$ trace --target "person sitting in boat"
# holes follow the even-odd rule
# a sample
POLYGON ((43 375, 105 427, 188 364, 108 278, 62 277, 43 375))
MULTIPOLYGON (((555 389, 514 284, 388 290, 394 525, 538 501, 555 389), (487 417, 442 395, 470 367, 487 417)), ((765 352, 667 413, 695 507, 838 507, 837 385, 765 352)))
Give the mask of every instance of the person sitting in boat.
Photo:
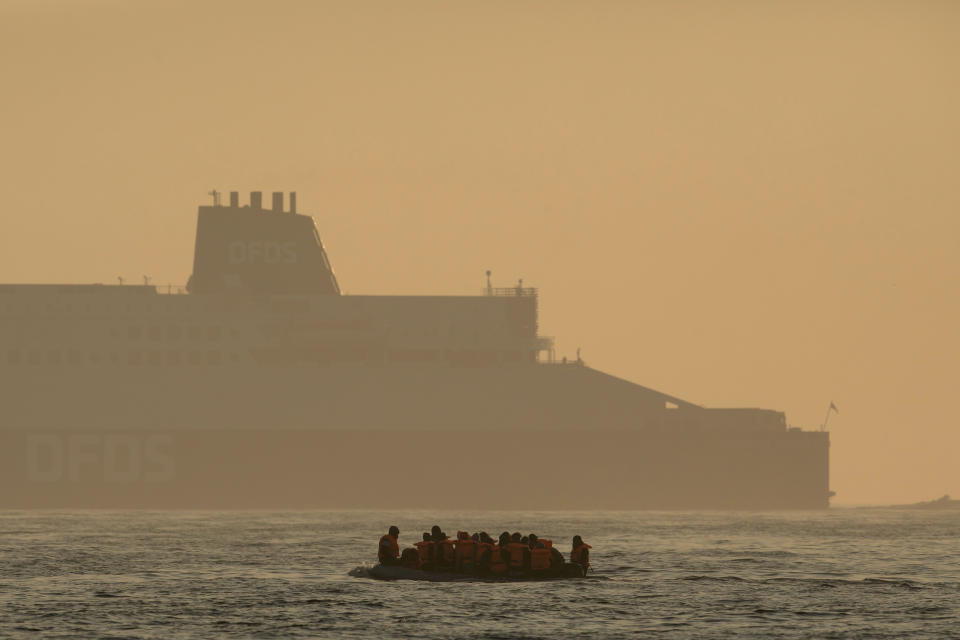
POLYGON ((455 548, 454 543, 445 533, 441 531, 437 539, 434 539, 435 546, 434 555, 434 564, 435 570, 444 571, 453 571, 455 567, 455 548))
POLYGON ((487 573, 490 552, 492 545, 488 540, 488 535, 484 532, 480 532, 477 539, 475 554, 476 559, 475 564, 475 572, 479 575, 483 575, 487 573))
POLYGON ((441 545, 446 539, 446 535, 438 525, 433 525, 431 529, 430 537, 433 544, 433 570, 439 570, 442 562, 441 553, 441 545))
POLYGON ((477 538, 476 551, 475 572, 480 575, 486 575, 490 573, 491 553, 495 547, 495 543, 486 532, 480 532, 477 538))
POLYGON ((529 571, 530 559, 530 552, 528 543, 524 543, 522 536, 518 531, 510 536, 510 540, 506 546, 507 558, 509 565, 509 569, 511 573, 525 574, 529 571))
POLYGON ((532 545, 530 549, 530 573, 534 576, 547 576, 553 574, 554 568, 552 565, 550 549, 547 545, 544 540, 540 540, 535 536, 531 534, 529 538, 532 545))
POLYGON ((396 564, 399 559, 400 553, 398 541, 399 533, 399 529, 395 526, 391 526, 387 534, 381 537, 378 547, 378 560, 381 564, 388 565, 396 564))
POLYGON ((399 564, 405 568, 412 569, 420 569, 419 556, 418 550, 414 548, 407 548, 402 551, 400 557, 399 564))
POLYGON ((476 563, 477 540, 473 539, 467 531, 458 531, 455 547, 455 570, 459 573, 475 573, 476 563))
POLYGON ((551 556, 551 566, 554 571, 558 572, 562 572, 565 564, 565 560, 561 552, 554 546, 550 540, 547 540, 543 543, 548 546, 551 556))
POLYGON ((422 536, 422 541, 415 543, 418 553, 418 558, 419 568, 426 570, 433 570, 434 566, 434 554, 435 544, 429 533, 424 532, 422 536))
POLYGON ((572 544, 572 549, 570 555, 570 562, 579 564, 582 568, 585 575, 590 565, 589 560, 589 549, 592 547, 584 542, 579 534, 573 537, 572 544))
POLYGON ((494 541, 487 535, 484 554, 480 561, 480 565, 483 573, 488 574, 494 577, 505 576, 509 570, 509 564, 508 555, 506 548, 510 541, 510 534, 504 531, 499 538, 499 544, 494 544, 494 541))

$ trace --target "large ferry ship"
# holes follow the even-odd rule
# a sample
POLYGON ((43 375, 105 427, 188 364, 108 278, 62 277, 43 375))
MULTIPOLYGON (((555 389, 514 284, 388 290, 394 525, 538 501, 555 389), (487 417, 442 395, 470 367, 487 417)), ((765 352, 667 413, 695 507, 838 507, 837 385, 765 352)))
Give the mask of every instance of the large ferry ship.
POLYGON ((342 294, 312 217, 297 213, 295 194, 274 193, 268 209, 256 191, 244 206, 234 191, 226 202, 199 207, 192 276, 184 289, 135 284, 0 285, 0 508, 359 508, 622 509, 820 509, 829 506, 829 433, 788 428, 782 411, 708 408, 598 371, 579 360, 556 360, 552 340, 538 334, 538 289, 522 286, 487 288, 474 296, 375 296, 342 294))

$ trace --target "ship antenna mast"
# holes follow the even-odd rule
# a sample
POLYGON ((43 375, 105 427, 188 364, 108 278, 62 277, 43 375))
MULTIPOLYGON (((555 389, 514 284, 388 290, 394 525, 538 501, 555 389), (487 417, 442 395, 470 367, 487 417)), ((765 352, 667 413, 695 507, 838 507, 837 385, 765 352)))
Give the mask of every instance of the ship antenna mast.
POLYGON ((213 199, 214 206, 220 206, 220 192, 214 189, 207 193, 210 195, 214 198, 213 199))
POLYGON ((820 431, 825 431, 828 423, 831 412, 839 413, 838 409, 833 401, 831 401, 826 413, 825 419, 821 426, 820 431))

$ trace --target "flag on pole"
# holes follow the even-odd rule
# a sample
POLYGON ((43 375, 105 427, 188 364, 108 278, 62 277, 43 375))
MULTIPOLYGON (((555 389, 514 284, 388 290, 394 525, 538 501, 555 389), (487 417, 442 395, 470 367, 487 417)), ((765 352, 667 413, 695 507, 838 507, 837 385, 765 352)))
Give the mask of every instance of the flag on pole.
POLYGON ((839 412, 835 404, 831 401, 830 405, 829 410, 832 410, 838 414, 839 414, 839 412))

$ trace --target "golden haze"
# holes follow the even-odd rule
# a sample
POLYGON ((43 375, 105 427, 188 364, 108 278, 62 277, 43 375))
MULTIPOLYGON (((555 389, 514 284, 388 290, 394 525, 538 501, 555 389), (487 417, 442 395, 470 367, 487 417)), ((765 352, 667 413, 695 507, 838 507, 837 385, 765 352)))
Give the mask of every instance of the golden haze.
POLYGON ((759 406, 785 410, 791 423, 815 429, 832 398, 842 413, 832 418, 832 480, 836 504, 922 500, 960 489, 959 440, 954 403, 959 385, 960 161, 960 5, 952 2, 324 2, 0 2, 0 158, 5 204, 0 220, 0 282, 114 282, 117 276, 183 284, 190 272, 196 208, 208 190, 297 190, 301 209, 315 215, 341 284, 348 293, 478 293, 488 267, 499 284, 524 283, 542 288, 541 333, 557 336, 561 352, 572 356, 579 345, 588 364, 708 406, 759 406))

